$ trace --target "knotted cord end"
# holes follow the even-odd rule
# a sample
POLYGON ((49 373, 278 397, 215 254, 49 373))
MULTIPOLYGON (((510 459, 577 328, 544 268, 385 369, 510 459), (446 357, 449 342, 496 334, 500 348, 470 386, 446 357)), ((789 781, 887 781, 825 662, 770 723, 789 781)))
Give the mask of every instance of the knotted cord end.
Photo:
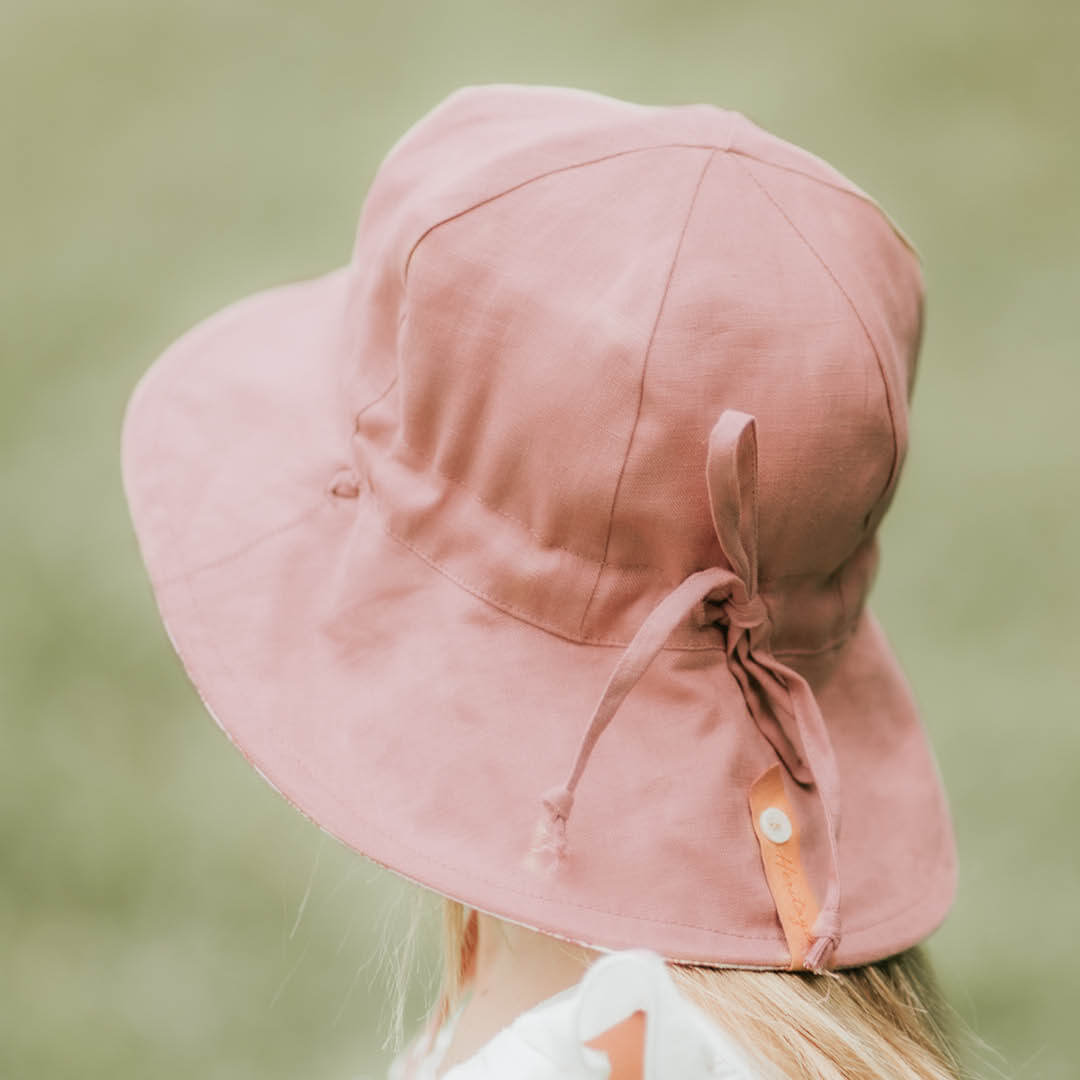
POLYGON ((524 861, 527 868, 551 873, 564 861, 566 854, 566 821, 573 803, 573 793, 563 785, 548 790, 541 798, 543 810, 536 824, 531 845, 524 861))
POLYGON ((840 925, 838 912, 829 907, 824 907, 814 925, 814 936, 813 943, 806 953, 804 966, 818 975, 828 968, 840 940, 840 925))

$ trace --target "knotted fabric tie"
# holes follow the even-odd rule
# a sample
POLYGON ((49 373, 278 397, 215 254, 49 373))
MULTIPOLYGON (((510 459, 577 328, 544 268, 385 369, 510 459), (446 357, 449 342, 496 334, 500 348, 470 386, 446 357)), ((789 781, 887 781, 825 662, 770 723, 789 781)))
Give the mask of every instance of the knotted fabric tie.
POLYGON ((768 621, 768 610, 757 590, 757 462, 756 431, 753 415, 725 409, 710 434, 707 477, 713 523, 730 567, 715 566, 691 573, 652 610, 619 658, 583 735, 568 779, 542 795, 543 808, 530 853, 534 863, 556 867, 566 852, 566 824, 573 805, 574 794, 595 744, 620 705, 675 630, 694 611, 696 626, 726 625, 725 648, 729 670, 738 681, 754 718, 778 751, 797 783, 812 783, 821 804, 829 841, 830 867, 827 894, 811 932, 812 940, 804 965, 815 972, 826 968, 840 939, 840 893, 838 847, 840 822, 839 785, 835 756, 823 717, 809 684, 798 672, 777 660, 753 632, 768 621), (780 715, 793 717, 805 757, 805 767, 782 733, 780 715), (706 605, 720 605, 715 615, 706 605))

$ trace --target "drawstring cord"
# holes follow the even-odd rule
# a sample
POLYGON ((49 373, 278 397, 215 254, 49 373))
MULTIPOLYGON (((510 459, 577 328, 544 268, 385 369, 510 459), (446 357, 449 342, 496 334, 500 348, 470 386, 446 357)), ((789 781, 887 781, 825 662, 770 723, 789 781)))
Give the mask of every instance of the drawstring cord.
POLYGON ((834 751, 820 708, 808 683, 798 672, 776 659, 753 632, 769 621, 768 609, 757 591, 757 540, 756 439, 754 417, 730 408, 723 413, 710 434, 707 476, 713 522, 731 568, 716 566, 691 573, 652 610, 618 660, 585 730, 567 781, 546 791, 541 798, 543 808, 530 851, 534 863, 553 869, 566 854, 566 824, 574 803, 574 795, 594 746, 621 704, 675 630, 693 611, 698 629, 714 624, 727 626, 725 646, 729 669, 738 681, 755 718, 768 735, 759 700, 752 687, 751 679, 762 689, 776 723, 779 715, 794 715, 809 775, 786 755, 781 755, 799 783, 812 782, 821 804, 828 835, 830 858, 829 882, 823 903, 811 932, 812 941, 803 964, 812 971, 822 971, 828 965, 840 939, 840 893, 838 843, 840 823, 838 775, 834 751), (710 618, 705 603, 719 604, 719 613, 710 618))

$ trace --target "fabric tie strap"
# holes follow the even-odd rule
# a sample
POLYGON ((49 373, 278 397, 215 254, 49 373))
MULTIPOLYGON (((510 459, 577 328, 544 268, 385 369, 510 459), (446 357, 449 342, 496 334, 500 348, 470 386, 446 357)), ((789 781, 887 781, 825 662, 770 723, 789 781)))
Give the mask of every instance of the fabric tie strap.
POLYGON ((773 657, 762 634, 769 617, 767 606, 757 591, 757 453, 755 417, 739 410, 725 409, 710 433, 706 471, 712 520, 729 567, 716 566, 691 573, 658 604, 641 625, 617 662, 583 735, 568 779, 542 795, 543 809, 528 856, 530 864, 551 870, 560 863, 566 853, 566 823, 573 805, 574 794, 594 746, 618 708, 674 631, 693 611, 695 626, 726 625, 725 648, 728 664, 762 733, 768 738, 796 782, 812 786, 818 795, 828 835, 830 858, 829 882, 804 962, 807 969, 819 972, 827 967, 840 939, 840 893, 838 847, 840 823, 839 780, 834 751, 824 719, 810 686, 800 674, 773 657), (793 717, 805 759, 801 759, 784 730, 780 717, 793 717))

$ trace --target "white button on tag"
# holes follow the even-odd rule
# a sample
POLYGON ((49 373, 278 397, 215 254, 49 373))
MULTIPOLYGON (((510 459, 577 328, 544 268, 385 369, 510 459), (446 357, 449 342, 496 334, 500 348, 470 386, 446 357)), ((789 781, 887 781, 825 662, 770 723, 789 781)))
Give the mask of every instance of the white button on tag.
POLYGON ((760 814, 759 823, 763 832, 772 842, 781 844, 787 841, 792 836, 792 825, 787 815, 779 807, 768 807, 760 814))

